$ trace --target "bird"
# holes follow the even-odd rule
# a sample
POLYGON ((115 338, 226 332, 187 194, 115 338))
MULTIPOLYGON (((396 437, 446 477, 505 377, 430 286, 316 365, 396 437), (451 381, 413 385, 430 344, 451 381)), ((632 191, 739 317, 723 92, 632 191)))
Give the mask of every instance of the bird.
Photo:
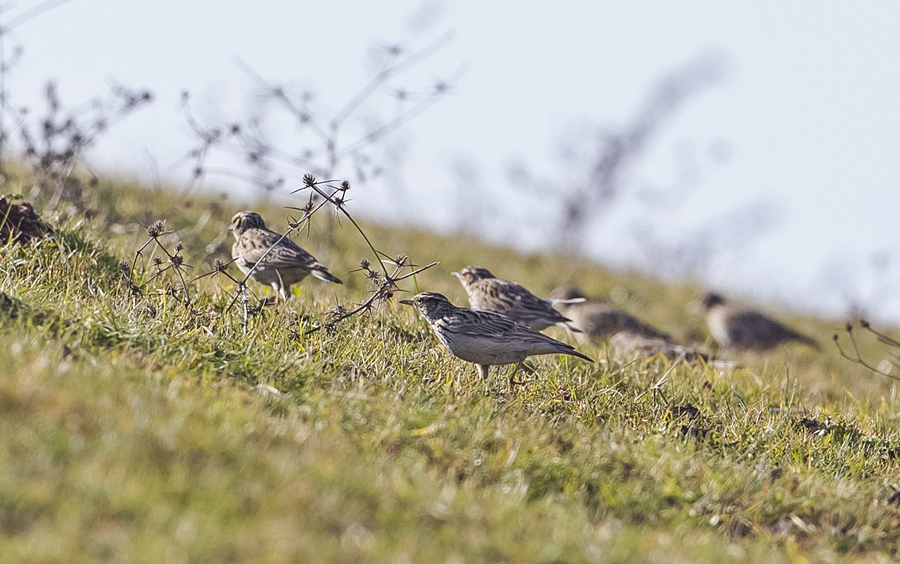
POLYGON ((289 298, 291 285, 301 281, 310 274, 321 280, 342 285, 342 281, 333 275, 309 253, 288 238, 267 228, 265 221, 257 212, 243 211, 234 214, 230 228, 236 238, 232 248, 232 256, 239 269, 254 280, 262 284, 271 286, 276 291, 276 301, 280 298, 285 301, 289 298))
POLYGON ((614 335, 609 341, 614 357, 621 361, 637 357, 648 358, 660 355, 671 360, 680 358, 689 363, 701 361, 713 368, 725 370, 736 368, 737 364, 730 361, 716 360, 692 347, 688 347, 676 344, 670 340, 639 334, 624 330, 614 335))
POLYGON ((740 352, 752 351, 761 352, 769 352, 786 343, 794 341, 811 347, 818 350, 819 346, 815 340, 788 327, 760 312, 749 308, 731 305, 719 294, 709 292, 702 295, 698 300, 701 310, 705 312, 706 322, 711 334, 720 346, 740 352))
POLYGON ((554 339, 496 312, 455 307, 444 295, 433 292, 424 292, 398 302, 413 307, 425 318, 441 343, 456 357, 475 364, 481 377, 487 381, 490 366, 515 364, 509 382, 511 389, 515 382, 514 377, 518 370, 523 368, 525 359, 531 355, 564 354, 574 356, 593 363, 592 359, 576 350, 570 345, 554 339))
MULTIPOLYGON (((564 325, 574 332, 580 331, 570 324, 571 320, 557 311, 552 306, 561 300, 539 298, 518 283, 497 278, 484 267, 468 266, 457 272, 450 273, 458 279, 466 291, 471 308, 501 313, 516 322, 535 330, 540 331, 552 325, 564 325)), ((584 301, 583 298, 574 301, 584 301)))
POLYGON ((621 332, 627 332, 634 335, 661 340, 667 343, 672 343, 674 339, 670 335, 655 328, 639 320, 627 312, 609 304, 591 301, 587 301, 582 293, 577 288, 569 288, 557 292, 562 298, 559 302, 560 308, 563 314, 571 319, 570 324, 581 331, 574 334, 581 342, 590 339, 605 340, 621 332), (573 302, 578 298, 582 298, 582 302, 573 302))

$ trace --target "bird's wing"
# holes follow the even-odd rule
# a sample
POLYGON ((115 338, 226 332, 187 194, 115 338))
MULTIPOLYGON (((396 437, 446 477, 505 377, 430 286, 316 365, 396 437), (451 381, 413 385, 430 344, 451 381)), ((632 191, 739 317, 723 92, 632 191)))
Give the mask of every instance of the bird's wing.
POLYGON ((504 315, 494 312, 483 310, 460 309, 454 311, 454 315, 446 317, 442 321, 443 327, 451 332, 476 336, 501 336, 515 333, 519 327, 532 331, 526 327, 521 326, 504 315))
POLYGON ((751 348, 770 348, 789 340, 804 339, 800 334, 769 317, 759 312, 750 310, 742 310, 735 313, 728 318, 727 322, 728 330, 732 339, 732 346, 751 348))
POLYGON ((551 320, 558 323, 572 321, 553 308, 551 302, 536 296, 524 287, 514 282, 503 280, 496 280, 498 287, 503 289, 499 293, 506 297, 510 305, 507 309, 515 312, 516 319, 526 319, 533 320, 542 319, 551 320))
POLYGON ((558 353, 574 355, 592 362, 590 358, 577 352, 571 345, 558 341, 525 325, 516 322, 502 314, 483 310, 457 309, 454 316, 449 316, 442 320, 443 329, 450 332, 478 337, 489 337, 505 342, 508 348, 515 348, 526 351, 530 354, 545 354, 558 353))
POLYGON ((239 247, 240 255, 247 263, 254 264, 265 256, 265 265, 272 268, 302 268, 309 270, 321 267, 314 257, 291 240, 286 237, 266 254, 269 249, 278 242, 282 236, 274 232, 255 229, 253 234, 245 232, 235 246, 239 247))

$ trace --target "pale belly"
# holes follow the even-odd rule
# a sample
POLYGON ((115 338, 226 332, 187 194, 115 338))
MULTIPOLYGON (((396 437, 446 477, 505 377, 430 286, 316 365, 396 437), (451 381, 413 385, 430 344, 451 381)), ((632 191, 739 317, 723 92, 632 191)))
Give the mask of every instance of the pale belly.
POLYGON ((718 343, 722 346, 727 347, 731 345, 731 339, 726 324, 726 315, 722 312, 714 310, 707 315, 707 324, 711 334, 718 343))
POLYGON ((486 365, 502 365, 520 362, 528 356, 524 350, 518 350, 512 345, 499 340, 462 334, 445 335, 438 332, 439 339, 454 355, 469 362, 486 365))

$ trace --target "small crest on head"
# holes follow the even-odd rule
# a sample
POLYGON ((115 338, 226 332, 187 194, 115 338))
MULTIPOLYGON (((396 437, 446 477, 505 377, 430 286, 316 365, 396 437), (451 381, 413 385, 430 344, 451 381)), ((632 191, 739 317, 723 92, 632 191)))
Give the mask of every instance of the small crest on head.
POLYGON ((718 305, 723 305, 725 302, 724 298, 720 295, 716 293, 712 292, 707 292, 702 295, 699 300, 701 305, 704 309, 708 310, 718 305))
POLYGON ((231 229, 237 237, 239 236, 245 231, 252 228, 266 229, 266 225, 265 222, 260 215, 255 212, 249 211, 243 211, 235 214, 232 219, 231 229))
POLYGON ((477 280, 486 279, 491 279, 496 277, 491 272, 484 268, 475 266, 467 266, 457 273, 453 273, 459 278, 466 283, 470 283, 477 280))
POLYGON ((451 303, 446 297, 439 293, 431 292, 423 292, 412 297, 406 300, 401 300, 400 303, 407 305, 411 305, 424 314, 428 315, 436 311, 449 307, 453 307, 451 303))

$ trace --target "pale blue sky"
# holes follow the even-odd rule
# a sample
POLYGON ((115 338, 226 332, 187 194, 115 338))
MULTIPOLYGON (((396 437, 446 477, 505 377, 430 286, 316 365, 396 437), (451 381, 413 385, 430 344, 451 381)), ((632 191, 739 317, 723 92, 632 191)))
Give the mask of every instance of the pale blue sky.
MULTIPOLYGON (((711 285, 743 295, 838 314, 846 304, 842 292, 867 294, 871 279, 870 257, 877 252, 900 264, 900 234, 896 228, 900 197, 900 3, 894 2, 680 2, 379 2, 266 0, 252 4, 230 0, 73 0, 16 29, 12 39, 26 48, 22 63, 13 73, 10 88, 16 105, 33 105, 44 81, 58 79, 62 101, 75 104, 104 90, 110 79, 151 89, 157 96, 153 106, 119 126, 92 155, 93 162, 111 170, 149 176, 148 152, 173 178, 184 172, 167 168, 190 147, 177 108, 181 90, 193 91, 202 114, 212 107, 242 115, 248 106, 250 83, 233 62, 239 56, 269 79, 315 90, 327 108, 338 109, 369 77, 366 55, 379 42, 421 47, 451 29, 455 40, 409 74, 409 86, 426 86, 466 64, 466 71, 451 94, 409 125, 393 143, 404 154, 401 179, 427 220, 445 228, 454 219, 452 165, 460 157, 478 162, 482 181, 498 198, 509 189, 505 170, 512 161, 523 160, 541 174, 558 176, 552 156, 557 139, 577 123, 625 124, 656 80, 676 66, 702 53, 715 53, 729 64, 725 81, 692 100, 666 128, 638 172, 649 183, 667 184, 673 176, 676 151, 692 150, 703 159, 711 146, 725 143, 732 156, 724 163, 704 165, 701 182, 679 207, 643 212, 630 200, 592 233, 591 253, 615 265, 640 264, 641 256, 628 235, 637 212, 659 227, 662 237, 674 237, 750 202, 765 201, 775 224, 750 246, 715 258, 708 278, 711 285)), ((376 185, 355 192, 355 206, 410 218, 401 211, 384 210, 388 186, 376 185)), ((502 221, 494 237, 513 237, 525 247, 548 239, 539 229, 513 230, 514 222, 502 221)), ((880 306, 885 315, 900 320, 900 300, 893 299, 880 306)), ((10 14, 35 4, 23 2, 10 14)))

